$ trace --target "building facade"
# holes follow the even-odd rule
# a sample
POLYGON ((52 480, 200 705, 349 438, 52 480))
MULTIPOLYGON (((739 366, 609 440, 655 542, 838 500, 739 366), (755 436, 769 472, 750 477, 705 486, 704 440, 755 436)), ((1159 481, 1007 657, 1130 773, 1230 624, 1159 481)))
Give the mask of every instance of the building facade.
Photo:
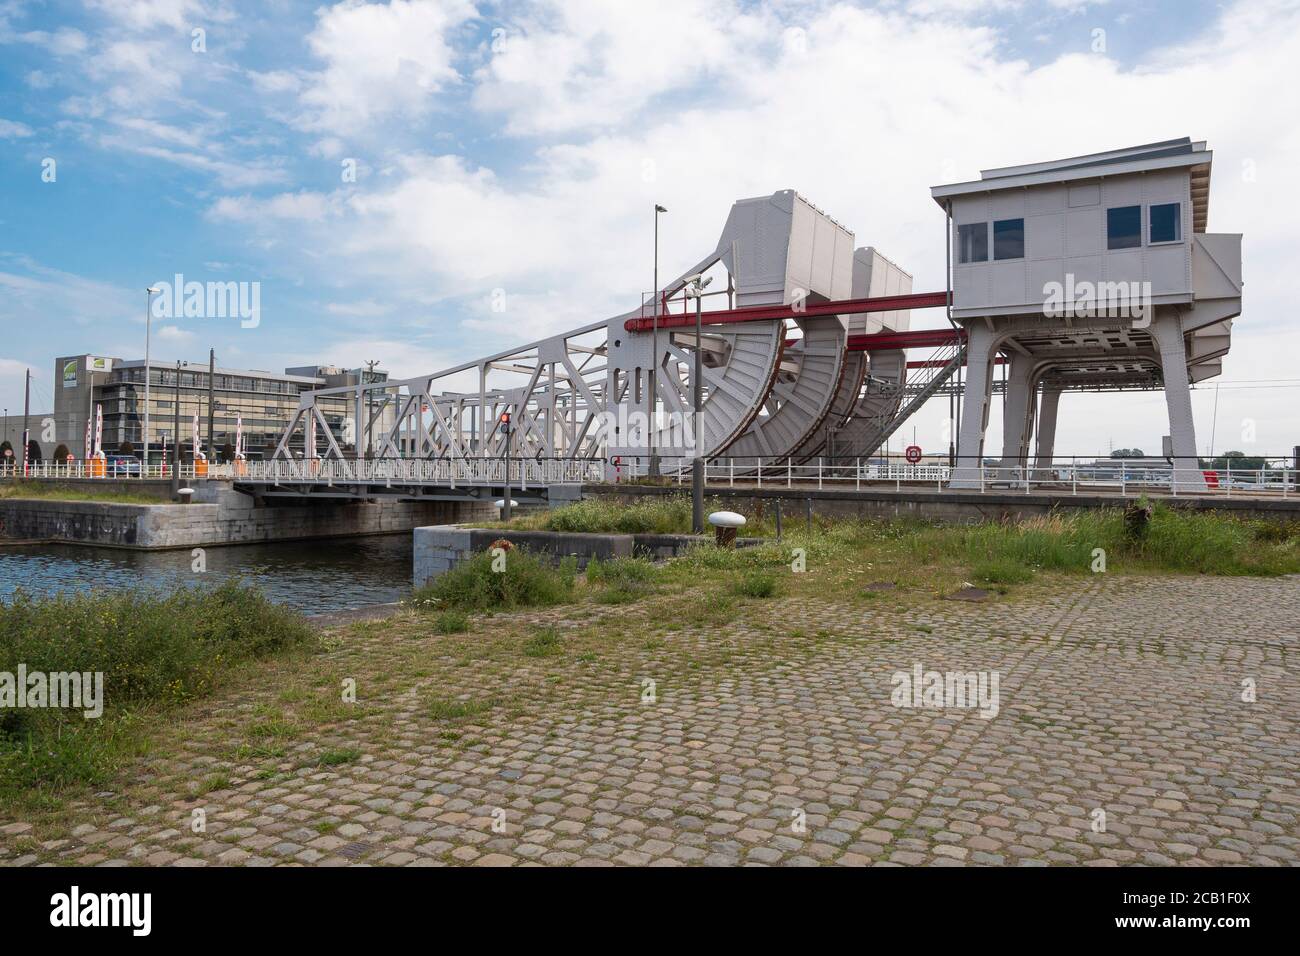
MULTIPOLYGON (((300 366, 281 373, 216 366, 209 384, 209 363, 151 360, 149 370, 149 457, 152 462, 160 461, 164 444, 170 447, 179 420, 182 457, 192 457, 193 416, 198 412, 201 445, 210 460, 225 460, 233 451, 238 421, 241 417, 245 454, 251 461, 270 457, 299 403, 300 394, 316 389, 387 381, 387 373, 381 370, 345 369, 333 366, 300 366), (209 442, 209 413, 212 420, 209 442)), ((86 457, 87 422, 91 422, 92 442, 96 407, 103 406, 102 448, 106 454, 129 453, 140 457, 145 441, 145 361, 88 355, 60 357, 56 360, 54 426, 57 443, 76 458, 86 457)), ((349 454, 356 454, 355 403, 346 395, 320 399, 321 410, 335 441, 349 454)), ((42 448, 42 457, 55 457, 55 447, 42 448)))
POLYGON ((1189 385, 1219 374, 1231 340, 1231 327, 1242 306, 1241 234, 1207 232, 1212 154, 1203 143, 1185 138, 1050 162, 982 171, 980 180, 934 187, 931 194, 951 219, 952 317, 967 333, 968 365, 954 486, 978 486, 992 391, 992 366, 999 351, 1007 357, 1008 369, 1001 461, 1013 473, 1027 468, 1036 432, 1036 465, 1051 464, 1059 398, 1062 390, 1114 386, 1163 388, 1167 400, 1171 458, 1189 487, 1200 485, 1189 385))

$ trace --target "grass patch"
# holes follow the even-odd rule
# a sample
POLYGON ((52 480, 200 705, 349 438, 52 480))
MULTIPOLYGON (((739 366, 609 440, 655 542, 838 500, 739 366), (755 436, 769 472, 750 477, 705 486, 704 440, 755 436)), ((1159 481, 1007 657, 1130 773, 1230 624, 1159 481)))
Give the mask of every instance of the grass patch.
POLYGON ((598 602, 608 604, 620 604, 631 603, 655 592, 656 567, 650 560, 643 558, 618 558, 607 561, 593 560, 588 564, 586 575, 588 583, 598 585, 602 588, 595 598, 598 602))
POLYGON ((464 633, 469 630, 469 620, 467 615, 461 611, 449 610, 438 615, 434 622, 435 632, 445 635, 464 633))
POLYGON ((1002 557, 982 561, 971 568, 972 579, 980 583, 991 585, 1006 585, 1021 584, 1032 580, 1034 573, 1033 569, 1014 560, 1002 557))
POLYGON ((87 720, 82 713, 95 708, 6 708, 0 711, 0 804, 21 804, 108 781, 125 762, 148 747, 142 728, 147 718, 213 692, 235 664, 315 645, 316 634, 297 613, 270 603, 260 591, 233 580, 214 587, 180 588, 170 593, 139 591, 79 593, 37 599, 19 592, 10 603, 0 603, 0 672, 16 674, 22 664, 28 673, 102 674, 102 717, 87 720))
POLYGON ((776 576, 768 572, 753 570, 745 573, 739 580, 734 583, 733 588, 737 594, 747 597, 762 599, 770 598, 776 595, 778 588, 776 576))
POLYGON ((536 519, 538 529, 562 532, 645 534, 690 533, 692 517, 692 506, 689 497, 676 495, 641 498, 627 505, 601 499, 589 499, 543 513, 536 519))
POLYGON ((552 565, 546 557, 533 554, 521 548, 514 548, 504 554, 504 570, 493 570, 496 560, 490 551, 481 552, 441 575, 414 593, 413 602, 417 607, 437 610, 482 611, 557 605, 571 601, 577 570, 575 560, 566 558, 558 567, 552 565))
POLYGON ((230 786, 231 782, 230 777, 224 773, 215 773, 199 783, 194 790, 195 796, 202 796, 214 792, 226 789, 230 786))
POLYGON ((522 646, 522 651, 525 656, 539 658, 557 656, 563 652, 563 646, 557 629, 553 626, 548 626, 540 629, 534 634, 525 640, 522 646))
POLYGON ((355 748, 343 748, 341 749, 330 749, 322 752, 315 762, 316 766, 325 767, 340 766, 354 762, 360 758, 362 752, 355 748))
POLYGON ((93 501, 123 504, 149 504, 154 505, 168 503, 170 499, 166 497, 122 490, 117 488, 85 487, 59 487, 44 481, 32 480, 0 481, 0 498, 51 500, 56 501, 93 501))

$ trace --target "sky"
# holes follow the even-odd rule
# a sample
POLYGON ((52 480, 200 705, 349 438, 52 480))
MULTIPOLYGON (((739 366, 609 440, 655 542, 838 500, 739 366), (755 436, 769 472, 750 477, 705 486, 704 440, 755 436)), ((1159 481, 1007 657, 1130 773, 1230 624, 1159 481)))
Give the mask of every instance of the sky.
MULTIPOLYGON (((1300 0, 1109 0, 882 0, 878 3, 715 0, 504 2, 465 0, 317 3, 282 0, 0 0, 0 405, 21 410, 23 368, 33 367, 35 412, 51 406, 54 357, 82 352, 136 359, 144 354, 146 286, 166 280, 259 283, 257 324, 229 317, 154 319, 152 356, 205 362, 211 346, 221 365, 265 369, 375 361, 398 377, 431 372, 633 308, 652 284, 652 205, 661 202, 660 275, 675 275, 712 249, 733 200, 793 188, 914 274, 917 292, 944 288, 944 221, 928 187, 977 178, 979 170, 1188 136, 1214 149, 1209 232, 1244 232, 1245 303, 1221 377, 1194 391, 1199 447, 1281 455, 1300 442, 1300 326, 1285 302, 1300 239, 1295 198, 1283 185, 1300 152, 1300 107, 1290 88, 1300 65, 1300 0)), ((1057 453, 1089 455, 1128 446, 1157 452, 1167 424, 1162 393, 1066 396, 1061 405, 1057 453)), ((938 447, 949 403, 935 400, 903 429, 903 439, 938 447)), ((999 401, 990 418, 990 450, 1000 445, 999 401)), ((941 313, 915 313, 914 328, 943 324, 941 313)))

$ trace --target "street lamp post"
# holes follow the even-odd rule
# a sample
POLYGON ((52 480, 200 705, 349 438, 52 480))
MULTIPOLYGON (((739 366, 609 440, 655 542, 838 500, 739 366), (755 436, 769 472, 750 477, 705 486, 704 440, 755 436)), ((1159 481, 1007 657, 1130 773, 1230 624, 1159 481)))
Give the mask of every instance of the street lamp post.
POLYGON ((693 532, 699 534, 704 532, 704 460, 702 456, 702 403, 703 399, 702 382, 702 304, 703 290, 712 280, 698 274, 687 279, 684 290, 687 297, 694 297, 696 301, 695 352, 692 380, 693 384, 693 430, 692 439, 694 446, 692 470, 693 532))
POLYGON ((660 298, 658 278, 658 228, 659 214, 668 211, 662 205, 654 204, 654 276, 652 314, 652 362, 650 366, 649 395, 649 476, 658 477, 660 472, 659 461, 656 445, 657 417, 657 369, 659 362, 659 355, 657 335, 657 322, 660 306, 660 298))
POLYGON ((179 497, 180 447, 180 399, 181 395, 180 384, 182 367, 189 363, 178 360, 176 363, 174 397, 174 413, 172 443, 173 447, 173 462, 170 487, 173 500, 179 497))
POLYGON ((146 288, 147 297, 146 308, 146 344, 144 373, 145 381, 145 400, 142 462, 142 477, 148 477, 149 459, 150 401, 150 339, 151 317, 151 303, 152 295, 158 293, 159 289, 151 286, 146 288))

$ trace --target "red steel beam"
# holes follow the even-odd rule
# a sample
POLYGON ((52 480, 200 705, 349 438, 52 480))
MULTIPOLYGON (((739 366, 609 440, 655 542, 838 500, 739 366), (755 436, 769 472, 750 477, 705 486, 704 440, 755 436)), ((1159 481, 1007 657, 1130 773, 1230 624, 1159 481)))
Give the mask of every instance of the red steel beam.
MULTIPOLYGON (((942 307, 948 305, 948 293, 938 292, 821 302, 805 302, 797 309, 791 304, 767 305, 706 312, 702 313, 702 324, 713 325, 755 321, 765 321, 810 316, 866 313, 942 307)), ((661 329, 693 327, 695 320, 694 311, 684 313, 660 314, 657 326, 661 329)), ((626 320, 625 329, 630 332, 650 331, 654 325, 652 316, 626 320)))
POLYGON ((850 351, 869 351, 914 348, 937 348, 964 341, 965 331, 948 328, 895 332, 885 332, 873 334, 848 336, 846 348, 850 351))
MULTIPOLYGON (((949 329, 929 329, 898 332, 886 332, 851 336, 847 337, 846 351, 875 351, 897 349, 942 347, 965 339, 964 331, 949 329)), ((785 343, 786 347, 794 346, 801 340, 797 338, 786 338, 785 343)))

